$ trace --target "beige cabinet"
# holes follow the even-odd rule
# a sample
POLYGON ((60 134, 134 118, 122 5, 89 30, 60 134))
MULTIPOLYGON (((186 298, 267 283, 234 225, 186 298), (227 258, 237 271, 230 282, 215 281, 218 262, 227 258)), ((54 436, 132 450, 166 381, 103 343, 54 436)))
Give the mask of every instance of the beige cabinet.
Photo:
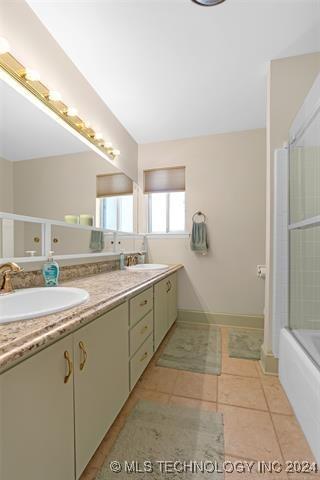
POLYGON ((125 303, 23 362, 0 376, 0 480, 7 480, 71 480, 79 477, 125 402, 129 394, 129 375, 128 304, 125 303))
POLYGON ((79 330, 73 335, 74 343, 74 379, 75 411, 75 445, 76 467, 76 478, 79 478, 82 472, 118 414, 129 394, 128 335, 128 305, 126 302, 79 330))
POLYGON ((155 350, 158 348, 165 335, 173 324, 177 317, 177 274, 173 274, 154 285, 154 344, 155 350))
POLYGON ((151 359, 155 350, 177 317, 176 295, 177 291, 176 274, 173 274, 130 300, 130 311, 126 302, 31 357, 4 373, 0 375, 0 480, 73 480, 79 477, 127 399, 129 394, 130 376, 132 389, 151 359))
POLYGON ((176 320, 177 318, 177 274, 173 274, 168 277, 168 310, 168 328, 172 328, 171 327, 176 320))
POLYGON ((40 352, 4 373, 0 377, 0 480, 70 480, 74 478, 74 427, 73 404, 73 378, 71 370, 72 366, 73 344, 71 335, 40 352))
POLYGON ((154 348, 156 351, 167 332, 168 321, 167 318, 168 308, 167 304, 168 298, 168 288, 167 279, 165 279, 155 284, 154 289, 154 348))

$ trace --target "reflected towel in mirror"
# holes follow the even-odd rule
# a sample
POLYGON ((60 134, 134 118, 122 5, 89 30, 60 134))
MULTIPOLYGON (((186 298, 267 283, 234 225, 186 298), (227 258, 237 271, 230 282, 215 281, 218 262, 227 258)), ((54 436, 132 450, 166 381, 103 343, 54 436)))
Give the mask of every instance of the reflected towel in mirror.
POLYGON ((100 252, 104 249, 105 245, 104 237, 104 233, 100 231, 93 231, 91 232, 90 247, 91 251, 96 252, 100 252))

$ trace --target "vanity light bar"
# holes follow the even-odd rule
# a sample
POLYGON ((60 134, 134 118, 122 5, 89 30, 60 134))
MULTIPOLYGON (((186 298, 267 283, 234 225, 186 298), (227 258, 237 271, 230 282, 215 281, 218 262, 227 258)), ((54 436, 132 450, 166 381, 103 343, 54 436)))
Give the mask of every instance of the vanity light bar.
POLYGON ((10 46, 8 41, 4 38, 0 36, 0 67, 13 78, 21 84, 39 100, 41 101, 61 118, 70 126, 93 144, 105 154, 106 154, 113 160, 117 158, 120 154, 120 150, 113 148, 111 142, 104 141, 102 134, 93 130, 90 124, 79 117, 76 108, 69 106, 62 102, 60 93, 50 89, 40 81, 40 74, 36 71, 26 67, 19 62, 10 52, 10 46))

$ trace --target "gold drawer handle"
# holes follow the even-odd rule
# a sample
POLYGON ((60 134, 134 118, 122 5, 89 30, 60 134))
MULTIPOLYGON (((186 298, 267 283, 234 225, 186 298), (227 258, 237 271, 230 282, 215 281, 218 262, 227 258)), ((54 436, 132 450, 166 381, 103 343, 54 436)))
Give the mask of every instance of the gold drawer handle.
POLYGON ((148 325, 146 325, 141 329, 140 334, 142 335, 147 329, 148 331, 148 325))
POLYGON ((83 369, 87 360, 87 353, 83 342, 81 340, 79 343, 80 353, 80 357, 82 353, 83 355, 83 359, 84 360, 80 361, 80 370, 84 370, 83 369))
POLYGON ((143 362, 147 357, 148 356, 148 352, 145 352, 141 358, 140 357, 140 362, 143 362))
POLYGON ((65 351, 64 354, 64 358, 66 359, 67 365, 68 370, 67 373, 64 378, 64 383, 66 384, 68 381, 72 373, 73 369, 73 364, 71 360, 70 355, 68 351, 65 351))
POLYGON ((147 305, 148 301, 149 300, 144 300, 144 301, 140 303, 140 305, 141 307, 147 305))

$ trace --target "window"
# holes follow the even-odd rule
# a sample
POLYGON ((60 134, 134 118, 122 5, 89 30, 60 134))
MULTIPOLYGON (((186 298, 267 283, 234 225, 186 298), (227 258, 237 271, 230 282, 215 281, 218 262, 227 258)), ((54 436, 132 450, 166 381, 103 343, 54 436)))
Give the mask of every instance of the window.
POLYGON ((133 232, 133 183, 131 179, 122 173, 113 174, 99 175, 97 177, 97 216, 100 227, 112 230, 117 230, 127 232, 133 232))
POLYGON ((148 196, 148 229, 150 233, 176 233, 185 231, 185 167, 176 167, 172 168, 149 170, 144 171, 144 191, 148 196))
POLYGON ((100 226, 107 229, 116 230, 127 232, 133 232, 133 195, 127 195, 125 196, 116 196, 108 197, 97 199, 99 203, 98 208, 100 215, 100 226))
POLYGON ((166 192, 164 193, 153 193, 149 194, 149 203, 148 207, 149 215, 149 233, 170 233, 185 232, 185 192, 166 192))

